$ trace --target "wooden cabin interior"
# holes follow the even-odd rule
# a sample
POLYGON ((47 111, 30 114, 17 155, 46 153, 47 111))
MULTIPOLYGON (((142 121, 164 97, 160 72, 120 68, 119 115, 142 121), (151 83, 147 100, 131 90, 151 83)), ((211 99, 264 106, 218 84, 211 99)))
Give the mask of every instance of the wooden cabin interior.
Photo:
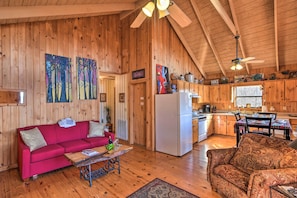
MULTIPOLYGON (((197 83, 179 80, 171 81, 176 83, 177 91, 194 92, 202 96, 193 102, 193 109, 200 110, 204 104, 215 105, 217 112, 228 112, 238 110, 232 98, 232 87, 247 85, 259 85, 263 87, 262 105, 273 111, 283 114, 297 114, 297 44, 297 0, 188 0, 174 0, 168 8, 169 14, 161 18, 156 7, 151 18, 142 14, 142 8, 150 1, 146 0, 59 0, 35 1, 5 0, 0 2, 0 171, 4 178, 11 177, 19 181, 17 170, 17 128, 34 125, 57 123, 61 119, 69 117, 77 121, 92 120, 106 121, 106 108, 110 109, 111 129, 121 141, 139 147, 140 152, 155 152, 155 96, 157 92, 157 83, 156 64, 166 66, 172 79, 192 73, 197 83), (71 91, 72 99, 68 102, 48 102, 45 54, 66 57, 70 62, 72 87, 71 91), (95 60, 97 68, 97 86, 96 97, 92 99, 80 98, 77 57, 95 60), (230 69, 237 63, 241 64, 243 69, 230 69), (252 78, 260 73, 261 79, 252 78)), ((208 132, 209 140, 195 145, 196 152, 204 152, 211 147, 235 146, 234 123, 234 116, 218 115, 214 113, 210 120, 211 126, 208 132), (226 143, 221 146, 217 137, 221 137, 226 143)), ((205 170, 198 170, 202 178, 199 190, 205 192, 191 191, 202 197, 220 197, 212 191, 206 181, 205 170)), ((134 160, 133 164, 140 169, 133 169, 142 179, 134 186, 134 190, 151 178, 136 172, 141 170, 142 165, 137 163, 138 153, 123 162, 134 160)), ((261 111, 261 107, 250 108, 240 107, 247 112, 261 111)), ((164 176, 175 183, 176 179, 171 173, 164 176)), ((122 189, 123 197, 133 192, 122 189)), ((291 124, 294 131, 297 124, 293 118, 291 124)), ((33 194, 32 197, 41 197, 49 194, 33 194)), ((68 174, 76 174, 74 167, 68 174)), ((186 189, 194 187, 188 182, 186 189)), ((105 195, 101 193, 102 197, 113 197, 109 195, 105 195)), ((136 178, 130 177, 125 183, 136 178)), ((10 192, 5 195, 17 195, 10 192)), ((204 155, 200 160, 207 160, 204 155)), ((32 184, 24 183, 24 187, 32 184)), ((2 185, 5 180, 0 179, 2 185)))

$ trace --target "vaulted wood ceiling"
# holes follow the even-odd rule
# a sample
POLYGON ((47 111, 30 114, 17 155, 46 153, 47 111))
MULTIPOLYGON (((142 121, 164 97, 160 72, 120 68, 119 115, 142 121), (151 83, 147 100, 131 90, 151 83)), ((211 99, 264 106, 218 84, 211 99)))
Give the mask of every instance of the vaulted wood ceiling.
MULTIPOLYGON (((168 19, 201 72, 205 76, 216 74, 226 75, 230 70, 232 64, 231 60, 235 58, 235 42, 234 35, 239 34, 239 57, 243 58, 248 57, 256 57, 256 59, 264 60, 264 63, 250 63, 244 65, 247 73, 254 69, 272 67, 277 71, 281 70, 282 66, 297 65, 297 1, 295 0, 178 0, 173 0, 187 15, 193 21, 190 25, 181 29, 169 15, 168 19)), ((4 24, 70 18, 77 17, 116 14, 121 14, 121 19, 135 11, 138 12, 140 7, 147 3, 148 0, 51 0, 44 1, 28 0, 2 0, 0 3, 0 24, 4 24)))

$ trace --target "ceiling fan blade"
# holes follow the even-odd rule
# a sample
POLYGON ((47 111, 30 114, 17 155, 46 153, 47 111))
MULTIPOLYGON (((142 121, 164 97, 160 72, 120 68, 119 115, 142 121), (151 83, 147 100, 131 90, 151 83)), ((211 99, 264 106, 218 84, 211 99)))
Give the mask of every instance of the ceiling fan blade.
POLYGON ((192 22, 190 18, 174 3, 176 2, 171 1, 171 5, 168 8, 169 13, 170 13, 169 17, 171 17, 183 28, 187 26, 192 22))
POLYGON ((130 28, 139 28, 146 18, 147 17, 141 10, 140 12, 133 22, 130 26, 130 28))
POLYGON ((252 63, 250 64, 255 63, 264 63, 266 61, 262 60, 251 60, 246 62, 247 63, 252 63))
POLYGON ((250 61, 255 59, 255 57, 246 57, 248 58, 244 58, 239 61, 244 62, 250 61))

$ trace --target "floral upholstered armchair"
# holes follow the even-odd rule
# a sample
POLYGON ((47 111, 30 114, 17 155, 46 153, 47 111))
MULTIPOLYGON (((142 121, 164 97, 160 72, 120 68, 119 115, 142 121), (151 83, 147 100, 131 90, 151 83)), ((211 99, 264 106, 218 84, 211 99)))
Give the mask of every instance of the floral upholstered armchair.
POLYGON ((233 198, 245 198, 243 197, 260 198, 273 197, 270 187, 282 184, 288 184, 297 182, 297 151, 288 145, 288 141, 277 138, 265 136, 257 134, 245 134, 242 137, 238 148, 216 149, 207 150, 208 161, 207 174, 207 178, 211 185, 213 190, 217 192, 224 197, 233 198))

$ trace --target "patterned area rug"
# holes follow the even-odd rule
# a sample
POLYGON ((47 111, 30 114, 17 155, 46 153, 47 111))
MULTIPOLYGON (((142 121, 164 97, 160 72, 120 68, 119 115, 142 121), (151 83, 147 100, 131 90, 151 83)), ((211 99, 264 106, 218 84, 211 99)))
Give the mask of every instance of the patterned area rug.
POLYGON ((160 179, 157 178, 155 179, 144 186, 142 187, 138 190, 127 197, 128 198, 200 198, 180 188, 170 184, 160 179))

